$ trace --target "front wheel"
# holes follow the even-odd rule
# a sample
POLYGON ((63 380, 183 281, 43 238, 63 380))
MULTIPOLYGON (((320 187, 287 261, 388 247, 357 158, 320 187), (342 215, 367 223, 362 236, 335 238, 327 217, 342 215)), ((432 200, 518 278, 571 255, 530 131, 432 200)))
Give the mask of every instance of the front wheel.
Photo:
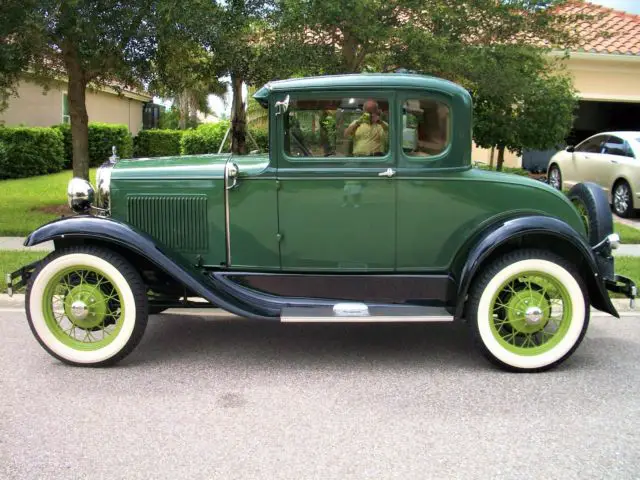
POLYGON ((116 363, 130 353, 140 341, 147 325, 148 307, 145 286, 139 274, 127 260, 112 251, 93 247, 76 247, 55 252, 45 259, 30 278, 26 294, 26 306, 28 322, 34 335, 44 349, 54 357, 68 364, 88 366, 104 366, 116 363))
POLYGON ((589 306, 582 280, 573 267, 556 255, 546 251, 524 250, 507 254, 493 262, 477 279, 472 288, 469 299, 470 322, 476 342, 482 353, 493 363, 506 370, 521 372, 543 371, 553 368, 568 358, 580 344, 587 330, 589 319, 589 306))
POLYGON ((562 190, 562 182, 561 173, 557 165, 552 165, 549 170, 548 175, 548 183, 554 188, 558 190, 562 190))

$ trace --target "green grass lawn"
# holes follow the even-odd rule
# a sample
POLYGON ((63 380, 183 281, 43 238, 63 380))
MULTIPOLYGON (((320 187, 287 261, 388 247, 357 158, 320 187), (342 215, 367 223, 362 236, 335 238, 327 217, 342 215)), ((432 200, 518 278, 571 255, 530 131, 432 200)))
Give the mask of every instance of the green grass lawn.
POLYGON ((6 293, 6 289, 5 274, 13 272, 23 266, 45 257, 48 253, 44 251, 30 252, 32 251, 16 251, 0 250, 0 293, 6 293))
MULTIPOLYGON (((55 174, 20 179, 0 180, 0 236, 25 236, 39 226, 57 218, 62 214, 71 215, 71 211, 66 206, 66 191, 68 182, 72 177, 72 172, 68 170, 55 174)), ((95 185, 95 169, 91 169, 90 174, 91 182, 95 185)))
POLYGON ((614 223, 614 231, 620 235, 623 244, 640 244, 640 229, 639 229, 615 222, 614 223))

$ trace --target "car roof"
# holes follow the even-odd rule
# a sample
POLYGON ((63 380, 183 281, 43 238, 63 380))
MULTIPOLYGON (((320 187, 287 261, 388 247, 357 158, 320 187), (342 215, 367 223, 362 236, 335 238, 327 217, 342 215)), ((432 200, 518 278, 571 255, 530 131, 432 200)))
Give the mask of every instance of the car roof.
POLYGON ((602 132, 595 135, 609 135, 616 136, 624 140, 636 142, 640 142, 640 131, 610 131, 606 132, 602 132))
POLYGON ((402 73, 362 73, 354 74, 315 76, 273 81, 266 84, 254 94, 254 98, 265 105, 269 96, 273 92, 286 92, 298 90, 322 90, 335 89, 378 88, 382 89, 387 88, 428 89, 450 94, 468 96, 469 94, 464 88, 457 84, 444 79, 425 75, 402 73))

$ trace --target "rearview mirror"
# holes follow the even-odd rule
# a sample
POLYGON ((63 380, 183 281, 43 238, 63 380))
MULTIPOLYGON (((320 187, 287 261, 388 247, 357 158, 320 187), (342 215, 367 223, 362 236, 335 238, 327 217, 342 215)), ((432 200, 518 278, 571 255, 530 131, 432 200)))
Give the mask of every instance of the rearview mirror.
POLYGON ((289 100, 289 95, 287 95, 285 99, 281 101, 278 101, 275 103, 276 115, 279 115, 284 113, 288 110, 289 100))
POLYGON ((575 148, 575 147, 571 145, 566 147, 566 151, 572 153, 570 152, 574 152, 575 148))

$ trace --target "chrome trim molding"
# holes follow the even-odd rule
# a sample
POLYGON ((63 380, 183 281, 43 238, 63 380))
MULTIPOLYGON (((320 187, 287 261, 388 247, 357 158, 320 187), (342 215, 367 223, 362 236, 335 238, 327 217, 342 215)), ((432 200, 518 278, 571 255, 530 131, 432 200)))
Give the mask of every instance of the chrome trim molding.
POLYGON ((352 303, 355 310, 363 305, 368 308, 366 314, 355 314, 351 311, 344 310, 348 302, 335 304, 334 307, 321 306, 315 307, 286 307, 282 309, 280 321, 284 323, 363 323, 410 322, 454 322, 454 316, 449 314, 444 308, 434 307, 399 306, 378 306, 352 303), (338 306, 338 312, 334 309, 338 306))
POLYGON ((229 197, 229 191, 237 187, 237 178, 239 171, 238 166, 228 158, 225 164, 224 171, 224 198, 225 220, 225 242, 226 264, 227 267, 231 266, 231 253, 230 230, 230 220, 229 197), (230 186, 230 180, 234 180, 230 186))

